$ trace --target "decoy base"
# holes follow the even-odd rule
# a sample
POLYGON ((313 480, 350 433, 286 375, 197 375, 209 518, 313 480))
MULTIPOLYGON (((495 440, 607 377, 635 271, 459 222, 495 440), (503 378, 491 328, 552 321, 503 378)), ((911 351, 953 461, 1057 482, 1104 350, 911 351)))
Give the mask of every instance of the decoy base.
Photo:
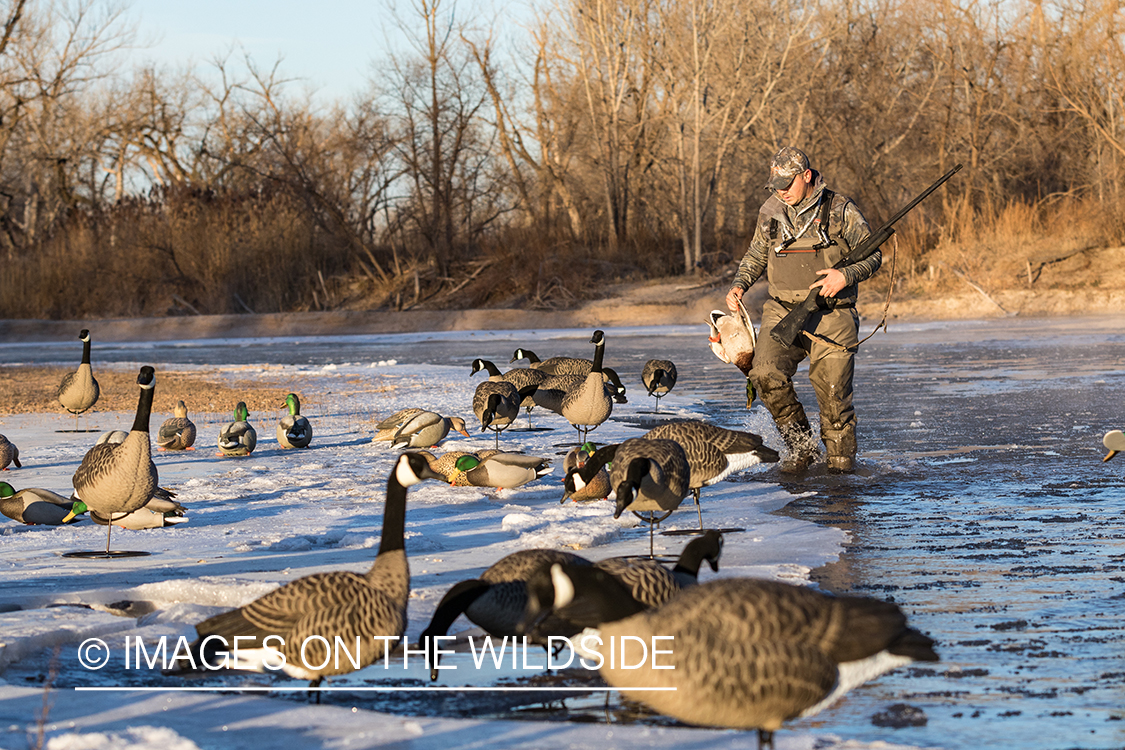
POLYGON ((152 553, 146 551, 128 550, 98 550, 96 551, 75 551, 62 553, 61 556, 67 558, 92 559, 113 559, 148 556, 152 553))
POLYGON ((723 534, 745 532, 746 528, 736 527, 729 528, 707 529, 679 529, 662 531, 658 534, 670 536, 697 535, 704 535, 708 530, 713 530, 723 534))

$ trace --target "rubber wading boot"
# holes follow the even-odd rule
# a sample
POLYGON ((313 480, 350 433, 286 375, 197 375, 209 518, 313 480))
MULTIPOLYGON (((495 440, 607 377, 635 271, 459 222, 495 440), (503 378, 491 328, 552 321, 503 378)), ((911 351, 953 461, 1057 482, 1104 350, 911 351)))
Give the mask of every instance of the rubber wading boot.
POLYGON ((786 445, 788 454, 779 466, 779 472, 787 474, 800 474, 806 471, 816 458, 813 436, 807 420, 785 425, 777 425, 786 445))
POLYGON ((849 456, 829 456, 827 459, 828 472, 831 474, 850 474, 855 472, 854 459, 849 456))

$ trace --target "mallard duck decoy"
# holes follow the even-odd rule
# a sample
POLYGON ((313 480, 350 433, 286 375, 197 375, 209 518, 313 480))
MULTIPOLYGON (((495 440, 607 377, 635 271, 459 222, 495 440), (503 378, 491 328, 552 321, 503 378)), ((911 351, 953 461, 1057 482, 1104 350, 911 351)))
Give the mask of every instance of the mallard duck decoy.
POLYGON ((421 411, 403 422, 397 429, 391 440, 393 449, 414 448, 428 448, 434 446, 446 438, 451 429, 469 438, 464 420, 459 417, 444 417, 436 412, 421 411))
POLYGON ((221 429, 218 438, 219 456, 241 457, 250 455, 256 447, 257 438, 256 429, 248 422, 249 413, 245 402, 239 401, 235 408, 232 421, 221 429))
POLYGON ((675 364, 669 360, 651 359, 645 363, 642 373, 642 381, 649 396, 655 397, 657 401, 655 411, 659 410, 660 399, 671 391, 677 382, 678 374, 675 364))
MULTIPOLYGON (((691 725, 758 730, 760 747, 773 747, 773 734, 789 719, 814 715, 856 686, 913 661, 938 661, 933 640, 907 625, 907 618, 895 604, 864 597, 825 595, 810 588, 765 580, 723 578, 688 588, 655 609, 648 609, 611 575, 597 567, 551 565, 554 597, 553 608, 575 607, 601 624, 573 640, 579 656, 600 663, 600 675, 610 686, 620 688, 623 696, 691 725), (673 645, 658 669, 640 655, 638 644, 651 644, 657 635, 673 645), (617 649, 616 660, 610 661, 605 646, 612 642, 617 649)), ((525 617, 524 628, 533 625, 525 617)))
POLYGON ((552 472, 550 460, 542 457, 515 453, 493 452, 482 457, 467 455, 457 458, 455 466, 458 473, 452 476, 449 483, 460 486, 493 487, 499 489, 509 489, 521 486, 552 472))
POLYGON ((297 394, 291 393, 286 396, 285 404, 288 408, 289 415, 280 419, 276 432, 278 442, 284 449, 297 448, 306 448, 311 443, 313 432, 310 424, 306 418, 300 414, 300 401, 297 394))
POLYGON ((71 512, 74 501, 49 490, 38 488, 26 488, 17 492, 8 482, 0 482, 0 513, 18 522, 30 525, 59 525, 73 521, 77 514, 71 512))
MULTIPOLYGON (((99 442, 87 452, 72 479, 74 490, 73 499, 80 500, 92 511, 107 519, 122 517, 142 507, 151 499, 158 489, 158 472, 152 460, 149 425, 155 387, 155 372, 151 366, 143 366, 137 380, 140 390, 134 424, 126 437, 119 442, 107 440, 99 442)), ((110 538, 112 527, 111 523, 107 528, 106 555, 111 555, 110 538)))
POLYGON ((595 330, 590 342, 595 345, 595 354, 590 373, 575 386, 567 391, 561 401, 560 412, 579 432, 579 444, 586 441, 588 432, 606 421, 612 413, 614 399, 607 391, 603 378, 602 367, 605 345, 604 331, 595 330))
POLYGON ((197 435, 196 425, 187 417, 187 408, 183 400, 178 400, 174 409, 174 416, 164 421, 158 431, 156 441, 158 450, 164 451, 171 450, 194 450, 193 445, 197 435))
POLYGON ((1113 458, 1118 452, 1125 452, 1125 434, 1120 430, 1113 430, 1106 433, 1103 438, 1103 445, 1109 452, 1102 461, 1105 462, 1113 458))
POLYGON ((100 394, 99 385, 92 373, 90 356, 91 352, 91 338, 88 329, 81 329, 79 338, 83 343, 83 352, 81 362, 76 371, 68 373, 64 376, 57 390, 57 398, 67 411, 75 415, 75 428, 77 431, 78 415, 90 409, 97 401, 100 394))
POLYGON ((392 442, 400 427, 411 418, 428 411, 424 409, 416 407, 408 407, 398 411, 386 418, 376 423, 376 435, 372 438, 372 442, 392 442))
POLYGON ((222 664, 222 652, 230 653, 229 668, 263 672, 283 662, 282 672, 296 679, 309 680, 313 689, 329 676, 345 674, 373 663, 389 648, 393 649, 405 631, 410 590, 410 573, 405 547, 405 518, 407 489, 427 479, 443 479, 429 468, 423 456, 407 452, 399 456, 388 476, 380 545, 373 564, 365 574, 342 571, 317 573, 289 582, 242 607, 209 618, 196 625, 197 639, 191 649, 209 664, 222 664), (331 651, 327 643, 346 643, 350 656, 331 651), (235 636, 241 639, 237 651, 233 649, 235 636))
POLYGON ((9 466, 13 464, 17 468, 23 468, 19 458, 19 449, 5 436, 0 433, 0 470, 9 470, 9 466))

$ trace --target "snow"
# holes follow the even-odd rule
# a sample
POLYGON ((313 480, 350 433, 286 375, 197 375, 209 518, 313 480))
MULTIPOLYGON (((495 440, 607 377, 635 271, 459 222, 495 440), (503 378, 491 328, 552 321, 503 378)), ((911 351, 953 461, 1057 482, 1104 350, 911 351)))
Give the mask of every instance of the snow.
MULTIPOLYGON (((464 367, 403 365, 386 360, 311 367, 231 366, 228 376, 283 380, 299 393, 316 435, 310 450, 281 450, 272 429, 285 410, 252 416, 261 440, 251 458, 216 457, 215 440, 228 414, 191 414, 200 431, 195 452, 155 453, 161 481, 187 508, 188 522, 161 529, 113 532, 113 548, 150 551, 151 556, 98 561, 64 558, 63 551, 103 549, 106 529, 87 520, 67 527, 33 527, 0 520, 0 748, 35 746, 40 730, 50 750, 245 748, 490 747, 724 748, 755 746, 753 733, 639 725, 411 717, 333 703, 314 705, 303 696, 304 684, 278 675, 224 676, 192 681, 162 676, 159 671, 125 665, 126 644, 194 638, 194 622, 248 602, 286 581, 324 570, 366 571, 379 544, 386 476, 398 452, 371 442, 375 422, 401 408, 418 405, 474 423, 469 405, 477 382, 464 367), (107 645, 110 658, 102 669, 86 669, 80 662, 91 637, 107 645), (46 695, 46 719, 43 675, 56 687, 46 695), (141 690, 77 690, 125 687, 141 690)), ((426 482, 409 490, 406 533, 412 580, 407 636, 413 644, 446 589, 514 551, 535 547, 566 549, 594 559, 648 552, 648 530, 633 517, 613 518, 611 501, 560 504, 562 455, 576 435, 562 418, 536 409, 533 424, 555 430, 504 433, 501 447, 554 458, 554 473, 523 487, 498 491, 426 482)), ((773 513, 795 497, 762 477, 762 467, 753 467, 703 492, 704 522, 710 527, 744 528, 727 536, 718 575, 766 577, 807 584, 809 571, 838 557, 847 538, 845 532, 773 513)), ((25 467, 2 477, 17 488, 44 487, 68 496, 71 476, 97 433, 71 433, 73 417, 53 414, 4 416, 0 430, 19 446, 25 467)), ((872 748, 892 745, 850 742, 830 734, 830 711, 816 725, 783 729, 775 738, 780 748, 872 748)), ((388 680, 428 686, 428 672, 415 657, 408 669, 375 665, 327 684, 357 690, 388 680)), ((636 426, 614 419, 590 434, 600 445, 640 434, 636 426)), ((454 434, 437 450, 491 448, 494 437, 471 430, 471 439, 454 434)), ((495 677, 471 675, 472 661, 462 660, 455 678, 443 671, 441 685, 491 684, 495 677)), ((88 421, 97 430, 128 429, 132 414, 96 412, 88 421)), ((698 523, 690 497, 661 529, 693 529, 698 523)), ((764 432, 769 419, 757 411, 735 414, 726 426, 764 432)), ((674 392, 661 401, 661 416, 701 416, 674 392)), ((629 404, 614 406, 615 419, 652 408, 634 383, 629 404)), ((673 557, 690 537, 656 535, 657 554, 673 557)), ((461 618, 450 633, 473 628, 461 618)), ((153 414, 154 428, 169 415, 153 414)))

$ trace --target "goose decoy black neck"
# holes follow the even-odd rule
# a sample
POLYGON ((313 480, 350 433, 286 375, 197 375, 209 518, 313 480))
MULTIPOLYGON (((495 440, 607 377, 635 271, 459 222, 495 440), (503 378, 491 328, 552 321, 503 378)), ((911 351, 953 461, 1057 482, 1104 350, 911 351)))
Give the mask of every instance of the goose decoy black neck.
POLYGON ((154 398, 155 386, 155 372, 152 366, 142 366, 137 381, 141 388, 138 401, 138 406, 132 431, 149 432, 150 417, 154 398))
POLYGON ((490 377, 500 377, 502 374, 496 365, 490 361, 478 358, 472 362, 470 377, 483 370, 487 371, 490 377))
POLYGON ((632 503, 635 493, 640 487, 644 477, 648 474, 651 463, 649 459, 642 457, 636 457, 631 460, 626 469, 625 478, 616 486, 616 503, 614 518, 618 518, 628 505, 632 503))
POLYGON ((693 577, 697 577, 699 569, 704 561, 708 563, 714 573, 719 571, 719 560, 723 544, 723 538, 720 532, 712 529, 693 539, 685 546, 673 570, 673 574, 683 574, 693 577))
POLYGON ((445 477, 431 469, 424 456, 416 453, 403 453, 397 461, 394 470, 390 473, 387 483, 386 498, 379 554, 405 549, 404 534, 407 488, 428 479, 445 481, 445 477))
POLYGON ((80 332, 79 338, 83 343, 83 352, 81 362, 81 364, 91 365, 91 338, 88 329, 82 329, 80 332))
POLYGON ((528 602, 524 617, 520 624, 520 632, 535 633, 538 625, 552 615, 562 617, 579 629, 591 627, 629 617, 645 610, 645 606, 634 597, 631 591, 614 576, 600 568, 556 563, 540 569, 529 578, 527 584, 528 602))

